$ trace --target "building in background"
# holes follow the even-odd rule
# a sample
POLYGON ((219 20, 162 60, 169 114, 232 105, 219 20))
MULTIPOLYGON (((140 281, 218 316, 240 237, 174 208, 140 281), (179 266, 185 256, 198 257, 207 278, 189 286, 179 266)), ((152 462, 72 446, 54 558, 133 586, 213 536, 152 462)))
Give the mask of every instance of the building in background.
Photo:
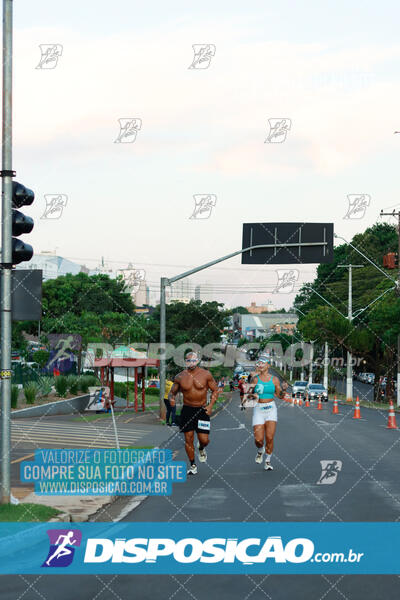
POLYGON ((271 327, 273 333, 277 334, 284 333, 285 333, 289 335, 293 335, 293 334, 296 329, 296 324, 294 323, 284 323, 282 324, 276 324, 271 327))
POLYGON ((189 303, 191 299, 195 297, 193 286, 191 282, 190 278, 184 278, 172 284, 166 291, 166 300, 167 304, 175 302, 189 303))
POLYGON ((141 280, 143 281, 140 281, 139 288, 134 295, 133 299, 136 306, 137 308, 142 307, 149 306, 150 302, 149 297, 149 288, 147 285, 145 280, 141 280))
POLYGON ((287 327, 292 326, 292 329, 295 330, 298 320, 297 314, 293 313, 278 313, 262 314, 256 315, 235 313, 233 316, 233 329, 235 337, 243 336, 250 339, 254 339, 258 337, 266 337, 277 333, 274 328, 278 326, 287 327))
POLYGON ((29 263, 21 263, 15 267, 18 269, 42 270, 43 274, 43 280, 53 279, 68 274, 76 275, 81 272, 87 272, 87 269, 81 265, 50 252, 42 252, 33 256, 29 263))
POLYGON ((133 267, 132 263, 129 263, 127 268, 117 270, 117 276, 121 276, 125 283, 126 289, 130 294, 135 306, 135 312, 139 314, 145 314, 149 313, 150 299, 150 289, 145 278, 146 274, 143 269, 137 269, 133 267))
POLYGON ((246 307, 249 313, 254 314, 258 314, 267 313, 276 310, 274 305, 273 305, 272 301, 269 300, 266 304, 263 304, 259 306, 256 305, 256 302, 251 302, 251 305, 248 307, 246 307))

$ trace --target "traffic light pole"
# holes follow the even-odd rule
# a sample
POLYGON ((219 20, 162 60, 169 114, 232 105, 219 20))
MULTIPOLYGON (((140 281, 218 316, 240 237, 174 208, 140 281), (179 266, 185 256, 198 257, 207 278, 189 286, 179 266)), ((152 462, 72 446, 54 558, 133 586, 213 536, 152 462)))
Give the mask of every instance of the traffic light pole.
MULTIPOLYGON (((171 278, 161 277, 160 284, 160 345, 161 349, 165 349, 166 339, 166 294, 165 296, 166 287, 179 280, 189 276, 214 265, 251 250, 270 248, 275 248, 325 246, 328 242, 301 242, 299 243, 273 244, 255 245, 244 248, 185 272, 171 278)), ((164 399, 166 375, 166 366, 165 351, 162 350, 160 356, 160 381, 159 412, 161 418, 164 410, 164 399)))
POLYGON ((3 79, 2 102, 2 238, 1 246, 2 252, 1 287, 1 367, 0 371, 1 385, 1 491, 1 503, 9 503, 11 498, 10 477, 10 463, 11 433, 10 421, 11 403, 11 335, 12 317, 11 313, 12 239, 12 101, 12 32, 13 0, 3 0, 3 79))

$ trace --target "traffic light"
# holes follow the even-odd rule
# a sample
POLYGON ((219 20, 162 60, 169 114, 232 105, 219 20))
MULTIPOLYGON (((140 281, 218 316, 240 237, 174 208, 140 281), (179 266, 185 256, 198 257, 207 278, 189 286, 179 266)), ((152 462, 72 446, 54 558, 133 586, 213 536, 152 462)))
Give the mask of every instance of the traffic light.
POLYGON ((18 239, 18 236, 31 232, 35 223, 32 218, 25 215, 17 209, 23 206, 32 204, 34 200, 34 192, 20 183, 13 181, 12 188, 12 261, 13 265, 18 264, 24 261, 29 261, 33 255, 33 250, 32 246, 18 239))
POLYGON ((388 269, 393 269, 397 268, 398 264, 398 254, 393 252, 392 252, 383 256, 383 266, 388 269))

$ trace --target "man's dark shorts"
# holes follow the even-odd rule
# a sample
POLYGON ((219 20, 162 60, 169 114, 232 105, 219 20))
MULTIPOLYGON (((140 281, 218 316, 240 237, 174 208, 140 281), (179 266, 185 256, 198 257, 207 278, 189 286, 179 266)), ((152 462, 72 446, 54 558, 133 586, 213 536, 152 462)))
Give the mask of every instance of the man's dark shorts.
POLYGON ((206 412, 204 407, 192 407, 187 405, 183 405, 181 412, 180 419, 180 431, 184 433, 192 431, 209 434, 210 432, 210 416, 206 412))

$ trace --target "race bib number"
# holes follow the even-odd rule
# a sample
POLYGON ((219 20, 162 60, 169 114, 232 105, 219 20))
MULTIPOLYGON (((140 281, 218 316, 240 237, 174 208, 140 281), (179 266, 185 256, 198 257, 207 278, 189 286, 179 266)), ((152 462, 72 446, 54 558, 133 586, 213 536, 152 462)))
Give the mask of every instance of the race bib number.
POLYGON ((208 421, 198 420, 198 428, 210 431, 210 421, 208 421))
POLYGON ((268 403, 264 406, 261 407, 263 408, 261 409, 266 410, 271 408, 271 405, 272 404, 268 403))

